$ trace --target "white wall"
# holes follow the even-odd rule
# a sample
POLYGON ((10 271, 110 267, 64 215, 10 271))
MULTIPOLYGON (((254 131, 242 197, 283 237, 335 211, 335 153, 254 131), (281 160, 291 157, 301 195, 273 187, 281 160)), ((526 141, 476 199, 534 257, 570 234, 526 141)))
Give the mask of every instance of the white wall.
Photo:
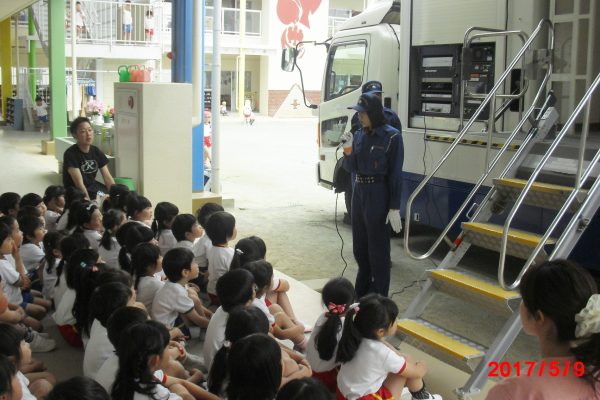
MULTIPOLYGON (((294 35, 299 33, 302 35, 301 40, 309 40, 322 41, 327 38, 329 0, 322 0, 316 9, 310 10, 300 10, 292 9, 291 11, 278 13, 276 1, 269 1, 267 14, 263 20, 269 24, 267 29, 270 47, 278 49, 278 54, 269 57, 268 70, 268 90, 288 90, 295 84, 300 84, 300 78, 297 71, 289 72, 282 71, 280 66, 282 43, 295 44, 294 39, 301 38, 294 35)), ((298 59, 298 63, 303 73, 305 90, 320 90, 326 56, 325 47, 319 46, 305 45, 304 55, 298 59)))

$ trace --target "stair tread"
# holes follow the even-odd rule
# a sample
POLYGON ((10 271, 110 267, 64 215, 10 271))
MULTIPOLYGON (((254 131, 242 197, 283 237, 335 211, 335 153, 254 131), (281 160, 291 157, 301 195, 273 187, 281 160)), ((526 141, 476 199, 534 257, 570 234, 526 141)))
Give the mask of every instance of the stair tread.
POLYGON ((474 344, 468 344, 449 336, 450 333, 432 324, 422 320, 402 319, 397 322, 397 326, 400 331, 410 336, 415 337, 431 346, 436 348, 456 358, 464 360, 484 356, 484 349, 474 344))
MULTIPOLYGON (((543 192, 559 194, 572 192, 575 189, 572 187, 566 186, 540 182, 534 182, 532 186, 532 190, 543 192)), ((520 189, 524 188, 528 181, 523 179, 513 178, 495 178, 494 183, 502 185, 520 189)))
POLYGON ((440 270, 434 270, 430 271, 432 278, 449 282, 469 290, 474 291, 491 298, 502 301, 506 301, 520 297, 519 292, 504 290, 498 285, 468 274, 454 270, 444 269, 440 270))
MULTIPOLYGON (((463 229, 482 233, 497 237, 501 237, 503 232, 503 226, 491 223, 479 222, 466 222, 462 224, 463 229)), ((532 247, 537 246, 543 236, 534 233, 511 228, 508 233, 509 240, 532 247)), ((552 238, 548 238, 546 244, 552 244, 556 243, 556 239, 552 238)))

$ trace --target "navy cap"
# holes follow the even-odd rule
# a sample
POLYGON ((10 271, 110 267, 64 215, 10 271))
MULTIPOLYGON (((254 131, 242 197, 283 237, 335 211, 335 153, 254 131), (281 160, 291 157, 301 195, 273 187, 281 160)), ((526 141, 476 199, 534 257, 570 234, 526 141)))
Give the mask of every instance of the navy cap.
POLYGON ((377 81, 369 81, 362 86, 362 93, 382 93, 383 91, 381 82, 377 81))
POLYGON ((351 107, 348 107, 348 109, 352 109, 358 112, 367 112, 377 105, 371 104, 375 101, 381 103, 381 101, 370 93, 365 93, 360 96, 358 100, 357 104, 351 107))

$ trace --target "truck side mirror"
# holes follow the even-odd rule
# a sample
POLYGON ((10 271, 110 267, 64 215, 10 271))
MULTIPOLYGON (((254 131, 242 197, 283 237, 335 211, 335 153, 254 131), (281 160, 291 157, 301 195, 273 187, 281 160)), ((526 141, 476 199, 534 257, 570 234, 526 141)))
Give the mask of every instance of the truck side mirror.
POLYGON ((291 47, 289 47, 282 50, 281 67, 281 69, 287 72, 290 72, 294 70, 295 65, 296 53, 296 49, 291 47))

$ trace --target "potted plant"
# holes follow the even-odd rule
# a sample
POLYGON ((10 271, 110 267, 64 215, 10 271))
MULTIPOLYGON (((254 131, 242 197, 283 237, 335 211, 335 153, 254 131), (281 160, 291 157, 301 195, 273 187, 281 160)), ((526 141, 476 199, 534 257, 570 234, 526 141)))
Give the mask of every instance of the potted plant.
POLYGON ((110 123, 112 120, 114 116, 114 107, 106 107, 106 109, 103 115, 104 123, 110 123))
POLYGON ((87 103, 86 110, 86 114, 90 116, 90 118, 94 123, 99 124, 103 123, 102 113, 104 112, 105 107, 103 102, 99 100, 92 100, 87 103))

